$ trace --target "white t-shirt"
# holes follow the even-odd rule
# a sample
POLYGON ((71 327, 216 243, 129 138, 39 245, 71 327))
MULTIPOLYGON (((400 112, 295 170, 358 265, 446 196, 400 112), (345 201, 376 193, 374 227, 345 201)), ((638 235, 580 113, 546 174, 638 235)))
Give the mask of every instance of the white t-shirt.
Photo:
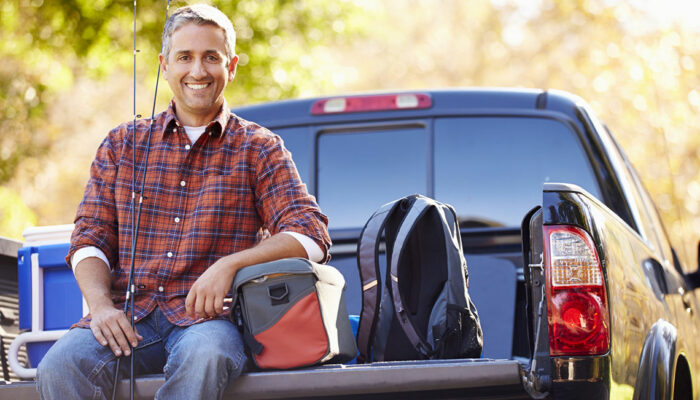
POLYGON ((206 128, 206 126, 193 127, 189 126, 184 126, 184 128, 188 137, 189 138, 191 143, 194 144, 204 132, 206 128))

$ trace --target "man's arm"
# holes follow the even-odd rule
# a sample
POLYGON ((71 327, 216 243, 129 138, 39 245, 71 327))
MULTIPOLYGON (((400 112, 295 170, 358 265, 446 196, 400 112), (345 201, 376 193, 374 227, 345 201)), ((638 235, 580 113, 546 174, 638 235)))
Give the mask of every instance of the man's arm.
POLYGON ((231 288, 235 275, 239 269, 252 265, 292 257, 307 257, 306 251, 298 240, 288 234, 275 234, 254 247, 223 257, 209 267, 196 281, 192 287, 186 299, 186 312, 191 317, 215 317, 223 312, 224 299, 231 288))
POLYGON ((75 221, 75 228, 71 237, 71 245, 65 261, 75 269, 72 259, 76 252, 87 247, 97 247, 112 266, 117 262, 118 246, 118 236, 115 187, 118 171, 118 161, 125 128, 120 126, 109 133, 98 149, 90 170, 90 178, 86 186, 83 198, 77 210, 75 221))
POLYGON ((314 241, 323 253, 320 262, 327 262, 329 258, 328 250, 331 244, 327 229, 328 219, 322 213, 314 197, 308 193, 306 186, 302 181, 291 157, 291 153, 285 149, 282 140, 278 136, 274 135, 264 138, 259 145, 262 149, 257 160, 254 186, 256 198, 256 209, 265 227, 273 234, 284 232, 290 233, 294 232, 305 236, 314 241))
POLYGON ((87 302, 92 318, 90 324, 90 328, 97 341, 104 346, 108 345, 116 356, 126 355, 130 354, 129 342, 135 348, 141 338, 136 331, 131 329, 130 322, 122 311, 115 307, 110 295, 110 270, 105 262, 96 257, 90 257, 82 260, 75 267, 75 276, 83 295, 87 302))

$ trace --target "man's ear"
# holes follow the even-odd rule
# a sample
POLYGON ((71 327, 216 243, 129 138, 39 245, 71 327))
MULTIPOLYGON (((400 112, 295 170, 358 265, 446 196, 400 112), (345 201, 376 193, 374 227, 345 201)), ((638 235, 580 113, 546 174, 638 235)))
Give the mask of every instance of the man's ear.
POLYGON ((230 82, 234 79, 237 67, 237 64, 239 59, 237 55, 235 55, 230 61, 228 65, 228 82, 230 82))
POLYGON ((159 54, 158 58, 161 69, 165 78, 165 74, 167 74, 167 61, 164 55, 163 54, 159 54))

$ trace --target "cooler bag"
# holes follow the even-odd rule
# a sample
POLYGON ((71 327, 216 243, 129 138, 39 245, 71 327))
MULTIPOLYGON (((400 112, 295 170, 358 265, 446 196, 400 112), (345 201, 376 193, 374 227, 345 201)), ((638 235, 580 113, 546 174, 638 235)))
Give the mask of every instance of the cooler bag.
POLYGON ((350 361, 356 356, 357 350, 353 333, 348 317, 344 295, 345 281, 341 273, 331 266, 319 264, 300 258, 290 258, 246 267, 237 272, 232 289, 233 301, 232 320, 242 329, 244 341, 252 359, 260 369, 286 369, 330 362, 339 363, 350 361))

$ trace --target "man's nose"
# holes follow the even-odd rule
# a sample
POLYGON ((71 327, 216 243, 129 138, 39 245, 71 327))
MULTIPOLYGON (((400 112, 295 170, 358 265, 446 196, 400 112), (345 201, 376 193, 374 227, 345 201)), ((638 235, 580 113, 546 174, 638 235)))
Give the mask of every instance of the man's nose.
POLYGON ((201 79, 207 76, 207 74, 204 63, 201 59, 196 59, 194 62, 190 71, 190 75, 194 78, 197 79, 201 79))

